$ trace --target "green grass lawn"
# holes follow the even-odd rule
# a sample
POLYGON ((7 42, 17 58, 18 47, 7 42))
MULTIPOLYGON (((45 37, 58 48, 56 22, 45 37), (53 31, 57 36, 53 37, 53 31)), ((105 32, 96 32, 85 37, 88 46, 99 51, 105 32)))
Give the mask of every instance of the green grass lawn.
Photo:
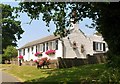
POLYGON ((27 83, 32 82, 118 82, 120 83, 119 79, 120 79, 119 75, 120 75, 117 70, 112 71, 114 70, 109 69, 104 65, 106 64, 95 64, 91 65, 86 65, 78 67, 67 68, 63 69, 38 69, 34 66, 25 66, 9 65, 3 65, 2 69, 3 68, 7 67, 6 68, 8 69, 4 69, 4 71, 14 75, 15 76, 21 79, 22 81, 27 83))

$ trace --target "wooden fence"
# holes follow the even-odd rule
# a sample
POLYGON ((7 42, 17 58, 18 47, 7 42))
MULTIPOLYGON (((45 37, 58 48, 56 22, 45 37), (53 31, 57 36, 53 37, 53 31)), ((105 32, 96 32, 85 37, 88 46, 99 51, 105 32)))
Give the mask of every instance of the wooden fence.
POLYGON ((100 54, 95 54, 92 56, 88 55, 86 59, 78 58, 64 58, 58 57, 57 67, 60 68, 69 68, 75 66, 79 66, 87 64, 91 64, 104 63, 106 62, 106 55, 103 53, 98 53, 100 54))

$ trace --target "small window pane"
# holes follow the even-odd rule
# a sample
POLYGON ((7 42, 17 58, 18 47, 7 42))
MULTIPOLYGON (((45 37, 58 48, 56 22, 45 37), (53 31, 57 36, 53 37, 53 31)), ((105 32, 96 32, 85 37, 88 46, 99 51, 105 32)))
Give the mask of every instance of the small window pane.
POLYGON ((55 41, 52 41, 52 49, 55 50, 56 49, 56 45, 55 41))
POLYGON ((45 43, 43 43, 43 52, 45 52, 45 43))
POLYGON ((100 50, 102 50, 102 43, 100 43, 100 50))
POLYGON ((43 52, 43 44, 40 44, 40 51, 43 52))
POLYGON ((93 50, 99 51, 103 51, 103 43, 101 42, 93 42, 93 50))
POLYGON ((103 43, 103 51, 106 51, 105 47, 105 43, 103 43))
POLYGON ((38 50, 36 45, 36 47, 36 53, 38 50))
POLYGON ((23 49, 23 55, 25 55, 25 49, 23 49))
POLYGON ((20 48, 19 53, 20 56, 22 54, 22 50, 20 48))
POLYGON ((56 40, 56 50, 58 50, 58 40, 56 40))
POLYGON ((52 49, 52 42, 49 42, 49 49, 52 49))
POLYGON ((98 43, 96 41, 96 50, 98 50, 98 43))
POLYGON ((33 52, 33 48, 32 46, 32 50, 33 52))
POLYGON ((93 42, 93 50, 96 50, 95 46, 95 42, 93 42))
POLYGON ((28 51, 29 53, 29 49, 28 47, 28 51))
POLYGON ((46 43, 46 52, 48 49, 48 43, 46 43))

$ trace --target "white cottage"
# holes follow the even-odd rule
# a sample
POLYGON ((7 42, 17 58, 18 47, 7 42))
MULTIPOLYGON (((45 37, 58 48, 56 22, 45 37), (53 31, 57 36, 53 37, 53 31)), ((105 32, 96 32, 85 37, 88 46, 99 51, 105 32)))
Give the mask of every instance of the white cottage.
POLYGON ((73 27, 70 28, 70 34, 67 35, 69 36, 62 38, 62 39, 58 36, 51 35, 34 41, 30 42, 26 44, 22 47, 18 49, 18 56, 21 55, 25 56, 24 57, 24 61, 30 61, 32 58, 32 60, 36 59, 35 53, 38 52, 43 52, 42 55, 43 56, 47 56, 51 58, 49 59, 57 59, 57 57, 68 58, 76 58, 74 57, 80 58, 84 58, 82 59, 86 58, 86 55, 92 55, 96 53, 105 53, 108 49, 107 50, 107 45, 105 41, 104 42, 102 36, 93 35, 91 36, 87 36, 79 29, 78 24, 73 24, 73 27), (48 50, 51 50, 49 49, 56 50, 56 52, 54 56, 49 56, 46 54, 44 53, 48 50))

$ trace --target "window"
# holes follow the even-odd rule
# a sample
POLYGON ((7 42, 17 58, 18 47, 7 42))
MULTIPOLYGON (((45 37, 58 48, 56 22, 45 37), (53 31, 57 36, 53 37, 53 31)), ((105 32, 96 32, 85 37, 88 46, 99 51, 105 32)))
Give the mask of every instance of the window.
POLYGON ((43 44, 40 44, 40 51, 43 52, 43 44))
POLYGON ((49 49, 52 49, 52 42, 53 41, 49 42, 49 49))
POLYGON ((29 53, 29 49, 28 47, 28 51, 29 53))
POLYGON ((74 49, 78 48, 77 47, 76 41, 73 41, 73 45, 72 43, 73 49, 74 49))
POLYGON ((55 50, 56 48, 56 41, 52 41, 52 49, 55 50))
POLYGON ((103 43, 98 43, 98 49, 99 51, 103 51, 103 46, 102 48, 103 43))
POLYGON ((48 43, 46 43, 46 52, 48 49, 48 43))
POLYGON ((36 49, 37 52, 41 50, 40 49, 39 45, 36 45, 36 47, 37 51, 36 49))
POLYGON ((23 55, 25 55, 25 49, 23 49, 23 55))
POLYGON ((34 48, 33 47, 32 45, 32 52, 34 48))
POLYGON ((58 50, 58 40, 56 40, 56 50, 58 50))
POLYGON ((93 50, 98 51, 105 51, 105 43, 99 42, 93 42, 93 50))
POLYGON ((20 48, 19 53, 20 56, 22 52, 22 51, 20 48))
POLYGON ((46 50, 50 49, 54 50, 58 50, 58 40, 54 40, 56 41, 51 41, 47 43, 46 44, 46 50))
POLYGON ((105 43, 103 43, 103 51, 106 51, 105 43))
POLYGON ((36 45, 36 47, 36 53, 38 50, 36 45))
POLYGON ((43 52, 45 52, 45 43, 43 43, 43 52))

